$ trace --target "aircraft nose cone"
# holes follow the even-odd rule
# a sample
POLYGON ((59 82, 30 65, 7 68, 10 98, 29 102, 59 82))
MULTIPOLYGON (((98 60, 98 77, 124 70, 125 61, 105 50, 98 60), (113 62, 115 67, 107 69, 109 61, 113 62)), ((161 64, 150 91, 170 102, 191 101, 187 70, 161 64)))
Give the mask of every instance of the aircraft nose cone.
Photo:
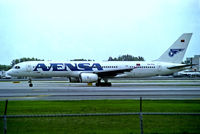
POLYGON ((11 69, 7 71, 6 74, 7 75, 12 76, 13 72, 12 74, 13 71, 11 69))

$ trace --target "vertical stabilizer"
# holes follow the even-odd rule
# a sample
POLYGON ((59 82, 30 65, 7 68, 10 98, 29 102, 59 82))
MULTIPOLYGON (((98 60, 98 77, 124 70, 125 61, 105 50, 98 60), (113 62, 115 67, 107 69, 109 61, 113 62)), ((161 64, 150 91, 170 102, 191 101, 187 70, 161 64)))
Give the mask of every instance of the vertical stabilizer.
POLYGON ((169 46, 171 47, 167 49, 168 50, 164 52, 156 61, 166 62, 177 63, 181 63, 185 54, 187 48, 192 35, 192 33, 185 33, 181 35, 172 45, 173 46, 169 46))

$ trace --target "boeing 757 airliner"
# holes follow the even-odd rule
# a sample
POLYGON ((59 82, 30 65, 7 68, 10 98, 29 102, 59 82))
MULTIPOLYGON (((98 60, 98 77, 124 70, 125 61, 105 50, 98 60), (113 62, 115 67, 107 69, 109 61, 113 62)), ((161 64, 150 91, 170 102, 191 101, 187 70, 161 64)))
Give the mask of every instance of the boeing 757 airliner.
POLYGON ((181 63, 192 35, 192 33, 184 33, 173 43, 171 47, 166 50, 157 60, 151 61, 104 61, 100 62, 90 61, 66 61, 62 62, 56 61, 55 62, 49 61, 32 61, 24 62, 14 65, 12 69, 11 69, 6 73, 9 75, 18 77, 19 76, 29 77, 29 86, 32 87, 33 85, 31 79, 33 77, 68 77, 71 82, 76 82, 89 83, 96 82, 96 86, 111 86, 111 83, 107 80, 111 78, 122 77, 128 78, 143 77, 155 76, 162 75, 166 75, 183 70, 190 65, 182 64, 181 63), (102 79, 105 82, 101 82, 102 79))

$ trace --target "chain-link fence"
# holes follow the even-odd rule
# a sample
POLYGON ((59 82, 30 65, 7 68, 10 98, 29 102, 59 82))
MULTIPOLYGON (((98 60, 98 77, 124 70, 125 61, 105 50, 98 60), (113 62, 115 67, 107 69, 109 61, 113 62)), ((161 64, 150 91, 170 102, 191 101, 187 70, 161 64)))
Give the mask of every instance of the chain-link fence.
MULTIPOLYGON (((156 117, 153 119, 156 120, 157 120, 156 116, 180 116, 180 120, 182 117, 183 116, 197 116, 199 119, 200 113, 192 113, 174 112, 143 112, 142 109, 142 97, 140 97, 140 112, 128 112, 122 113, 124 112, 116 113, 93 113, 75 114, 46 114, 22 115, 7 115, 7 109, 8 101, 6 100, 4 115, 0 115, 0 119, 1 117, 3 120, 3 128, 4 134, 8 133, 7 132, 7 125, 9 121, 7 120, 13 121, 13 119, 21 119, 23 118, 25 123, 23 124, 26 124, 26 119, 33 119, 28 121, 34 121, 35 118, 40 118, 40 122, 42 119, 43 118, 54 118, 61 117, 66 119, 67 118, 73 118, 92 117, 113 117, 119 118, 119 116, 124 116, 122 117, 129 116, 131 117, 129 118, 137 118, 135 122, 139 123, 134 125, 139 125, 140 130, 139 130, 141 134, 145 133, 144 132, 144 125, 143 125, 145 122, 143 120, 144 115, 146 119, 150 118, 146 116, 150 116, 156 117)), ((197 129, 198 129, 198 124, 196 125, 197 129)), ((66 122, 68 123, 72 122, 70 121, 66 122)), ((186 131, 185 133, 187 133, 186 131)), ((200 129, 200 126, 199 127, 200 129)))

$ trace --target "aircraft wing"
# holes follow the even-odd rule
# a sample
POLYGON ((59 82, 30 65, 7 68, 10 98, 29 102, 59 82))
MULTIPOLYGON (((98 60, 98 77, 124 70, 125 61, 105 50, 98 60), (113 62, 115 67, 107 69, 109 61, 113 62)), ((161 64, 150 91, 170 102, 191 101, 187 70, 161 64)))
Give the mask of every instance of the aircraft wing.
POLYGON ((169 67, 167 68, 170 69, 181 69, 187 67, 196 65, 197 64, 192 64, 188 65, 184 64, 182 65, 175 66, 169 67))
POLYGON ((129 72, 133 70, 129 68, 130 69, 124 69, 110 70, 103 71, 93 72, 99 75, 98 76, 103 78, 104 77, 113 77, 119 74, 123 74, 125 72, 129 72))

